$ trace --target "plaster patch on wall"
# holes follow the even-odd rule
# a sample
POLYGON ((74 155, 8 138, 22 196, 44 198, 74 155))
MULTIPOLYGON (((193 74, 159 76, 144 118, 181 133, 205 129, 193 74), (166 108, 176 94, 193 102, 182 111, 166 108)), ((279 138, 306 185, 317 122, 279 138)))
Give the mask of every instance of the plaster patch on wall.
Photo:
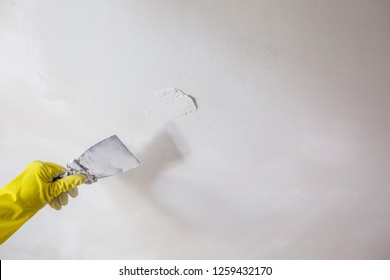
POLYGON ((198 110, 198 106, 195 98, 192 96, 185 93, 179 89, 175 88, 167 88, 169 89, 164 89, 157 92, 155 94, 147 106, 144 107, 146 115, 153 116, 165 121, 169 121, 178 119, 186 116, 198 110))

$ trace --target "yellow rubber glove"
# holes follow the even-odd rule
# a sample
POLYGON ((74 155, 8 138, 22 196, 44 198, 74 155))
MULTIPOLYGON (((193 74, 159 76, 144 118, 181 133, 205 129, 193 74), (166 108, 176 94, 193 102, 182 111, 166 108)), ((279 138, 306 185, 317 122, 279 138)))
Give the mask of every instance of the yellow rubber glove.
POLYGON ((43 207, 61 194, 66 192, 81 184, 85 181, 85 176, 80 174, 67 176, 54 182, 53 179, 65 174, 66 169, 59 165, 52 163, 38 161, 34 161, 26 167, 24 171, 4 187, 0 189, 0 245, 4 242, 43 207))
POLYGON ((67 192, 63 192, 58 195, 58 196, 53 198, 49 203, 50 207, 51 207, 56 210, 61 210, 62 206, 63 206, 67 205, 68 201, 68 196, 70 196, 73 198, 77 197, 78 193, 78 189, 79 188, 75 187, 71 189, 70 188, 67 192))

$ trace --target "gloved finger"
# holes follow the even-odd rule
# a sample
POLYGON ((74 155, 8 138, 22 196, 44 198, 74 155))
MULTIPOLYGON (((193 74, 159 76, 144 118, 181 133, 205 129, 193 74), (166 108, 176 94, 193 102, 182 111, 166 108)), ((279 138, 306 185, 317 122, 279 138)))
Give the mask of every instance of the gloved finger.
POLYGON ((50 175, 51 179, 56 177, 61 176, 65 174, 67 170, 66 168, 58 164, 50 162, 44 162, 44 167, 50 175))
POLYGON ((52 199, 49 203, 50 207, 51 207, 56 210, 60 210, 62 207, 58 197, 56 197, 52 199))
POLYGON ((70 175, 51 183, 50 188, 50 194, 53 198, 54 197, 58 196, 60 193, 65 192, 85 182, 86 179, 84 175, 80 174, 73 174, 75 175, 70 175))
POLYGON ((53 179, 61 176, 65 174, 67 170, 66 169, 66 168, 60 165, 53 163, 50 162, 34 161, 27 166, 27 169, 31 172, 38 174, 40 178, 47 182, 51 182, 53 179))
POLYGON ((64 206, 68 204, 68 193, 66 192, 62 192, 64 193, 60 193, 58 197, 59 201, 62 206, 64 206))
POLYGON ((73 198, 77 197, 78 193, 78 188, 77 186, 73 188, 68 190, 68 194, 73 198))

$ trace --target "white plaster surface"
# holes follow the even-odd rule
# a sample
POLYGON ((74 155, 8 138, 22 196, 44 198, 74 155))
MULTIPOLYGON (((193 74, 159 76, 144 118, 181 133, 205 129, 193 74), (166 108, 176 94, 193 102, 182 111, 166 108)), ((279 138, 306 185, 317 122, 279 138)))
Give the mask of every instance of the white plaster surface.
POLYGON ((0 0, 0 181, 2 186, 17 175, 28 163, 36 159, 64 164, 93 144, 115 133, 142 162, 139 167, 128 172, 79 189, 79 196, 58 212, 46 206, 0 248, 0 259, 327 259, 390 259, 390 2, 386 0, 332 0, 328 1, 288 0, 212 0, 66 0, 0 0), (172 97, 176 89, 180 90, 181 101, 172 97), (168 99, 161 98, 161 90, 168 93, 168 99))
POLYGON ((166 121, 172 121, 185 116, 197 110, 197 105, 194 97, 184 93, 180 89, 170 88, 161 90, 154 94, 149 103, 150 104, 145 106, 145 114, 148 115, 156 117, 154 118, 162 119, 166 121))

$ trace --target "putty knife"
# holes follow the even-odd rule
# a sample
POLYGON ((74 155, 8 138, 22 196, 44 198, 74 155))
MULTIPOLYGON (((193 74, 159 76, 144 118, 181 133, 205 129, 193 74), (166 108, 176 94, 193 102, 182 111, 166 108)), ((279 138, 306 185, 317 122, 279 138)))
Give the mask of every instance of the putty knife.
POLYGON ((95 182, 99 179, 115 175, 129 170, 138 166, 140 162, 138 160, 129 150, 116 135, 107 138, 94 145, 85 151, 81 156, 76 159, 74 159, 67 163, 67 175, 76 174, 85 174, 87 178, 86 184, 90 184, 95 182))

